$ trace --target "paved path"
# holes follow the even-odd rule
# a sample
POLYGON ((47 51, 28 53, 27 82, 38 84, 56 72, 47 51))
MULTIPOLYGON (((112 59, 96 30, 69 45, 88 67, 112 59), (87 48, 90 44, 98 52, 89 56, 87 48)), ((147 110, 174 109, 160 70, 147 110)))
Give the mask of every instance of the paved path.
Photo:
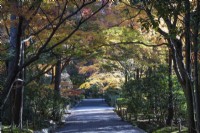
POLYGON ((71 114, 66 120, 66 124, 62 127, 56 130, 56 133, 145 133, 140 128, 134 127, 128 123, 121 120, 116 114, 113 110, 113 108, 108 106, 104 101, 103 99, 85 99, 76 107, 71 110, 71 114))

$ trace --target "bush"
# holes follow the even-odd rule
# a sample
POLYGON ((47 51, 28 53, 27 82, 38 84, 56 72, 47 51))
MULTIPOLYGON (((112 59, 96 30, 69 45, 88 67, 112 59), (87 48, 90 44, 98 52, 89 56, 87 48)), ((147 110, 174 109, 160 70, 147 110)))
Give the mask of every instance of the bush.
POLYGON ((119 98, 121 91, 120 89, 114 88, 109 88, 105 91, 104 95, 105 101, 111 106, 116 106, 117 98, 119 98))
POLYGON ((40 85, 35 82, 33 82, 26 88, 25 95, 24 114, 24 121, 28 121, 27 120, 31 123, 33 129, 40 129, 46 127, 47 127, 50 125, 49 121, 51 120, 59 122, 64 112, 65 105, 69 102, 69 99, 63 98, 58 95, 59 94, 55 94, 54 90, 49 86, 45 85, 40 85))

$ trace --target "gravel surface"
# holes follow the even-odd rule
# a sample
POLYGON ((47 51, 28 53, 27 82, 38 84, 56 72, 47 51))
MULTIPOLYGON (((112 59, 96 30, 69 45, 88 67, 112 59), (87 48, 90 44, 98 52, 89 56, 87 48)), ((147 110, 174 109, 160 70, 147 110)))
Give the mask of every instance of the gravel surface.
POLYGON ((85 99, 81 102, 80 102, 78 106, 70 110, 71 114, 70 116, 66 118, 66 124, 62 127, 56 130, 56 133, 145 133, 144 131, 136 127, 134 127, 128 123, 121 120, 113 110, 115 108, 110 107, 105 103, 104 99, 85 99))

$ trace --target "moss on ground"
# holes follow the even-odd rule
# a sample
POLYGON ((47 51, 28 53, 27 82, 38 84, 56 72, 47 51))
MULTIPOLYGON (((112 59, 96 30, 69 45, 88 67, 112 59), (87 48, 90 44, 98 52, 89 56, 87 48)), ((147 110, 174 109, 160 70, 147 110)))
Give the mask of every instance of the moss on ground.
POLYGON ((7 126, 3 126, 2 133, 10 133, 8 132, 12 133, 10 132, 15 133, 33 133, 33 131, 29 129, 24 129, 20 130, 19 128, 12 128, 11 130, 11 128, 7 126))
MULTIPOLYGON (((165 127, 161 128, 155 131, 152 132, 154 133, 178 133, 179 131, 178 127, 165 127)), ((183 133, 187 133, 187 128, 183 127, 181 131, 183 133)))

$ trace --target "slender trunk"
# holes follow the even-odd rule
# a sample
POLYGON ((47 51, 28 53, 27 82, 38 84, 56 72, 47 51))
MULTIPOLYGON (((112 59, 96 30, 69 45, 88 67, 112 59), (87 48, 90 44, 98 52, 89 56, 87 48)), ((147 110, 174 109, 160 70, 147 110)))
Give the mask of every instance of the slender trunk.
POLYGON ((140 72, 138 67, 136 70, 136 80, 139 80, 140 76, 139 77, 140 72))
MULTIPOLYGON (((17 54, 16 56, 17 52, 16 48, 17 46, 17 37, 18 29, 16 25, 12 24, 10 30, 10 44, 9 51, 13 57, 11 58, 10 59, 8 65, 8 73, 9 77, 8 78, 12 76, 12 78, 10 82, 14 84, 15 77, 17 76, 17 60, 16 62, 17 58, 17 54), (15 72, 15 76, 14 74, 15 72)), ((19 122, 19 112, 16 110, 18 109, 16 105, 19 105, 19 102, 15 100, 17 99, 14 97, 16 97, 19 91, 19 89, 16 89, 17 87, 16 88, 17 83, 15 83, 14 87, 15 89, 11 88, 12 89, 11 94, 11 120, 12 124, 17 124, 18 126, 19 122)), ((17 16, 12 14, 11 15, 11 22, 13 22, 17 20, 17 16)), ((6 90, 8 90, 7 87, 6 90)))
POLYGON ((172 74, 172 58, 171 51, 169 48, 169 53, 168 57, 169 55, 168 59, 169 63, 168 74, 168 83, 169 91, 169 95, 168 99, 169 97, 168 102, 168 116, 166 122, 167 125, 170 126, 172 122, 174 114, 173 101, 173 93, 172 86, 173 88, 172 80, 172 76, 171 78, 172 74))
MULTIPOLYGON (((16 51, 17 35, 18 29, 17 31, 17 26, 14 25, 13 22, 16 21, 17 17, 16 15, 11 14, 10 19, 11 23, 10 32, 10 38, 9 49, 9 53, 11 56, 7 62, 7 71, 8 77, 9 77, 11 78, 7 78, 4 90, 2 97, 2 99, 0 101, 2 101, 1 105, 1 109, 2 113, 4 111, 3 108, 6 103, 6 102, 3 101, 4 99, 3 95, 4 97, 8 92, 11 93, 13 92, 11 92, 8 91, 7 85, 9 85, 9 83, 13 83, 15 79, 16 73, 16 69, 15 65, 16 55, 15 57, 16 51)), ((13 123, 14 119, 13 121, 12 112, 12 108, 13 107, 9 106, 8 113, 7 113, 11 122, 13 123)), ((7 97, 8 104, 12 106, 13 100, 12 96, 8 96, 10 97, 7 97)))
MULTIPOLYGON (((23 88, 24 76, 24 70, 20 71, 18 75, 17 74, 19 81, 17 79, 16 84, 16 85, 14 89, 13 90, 15 95, 13 95, 14 97, 14 102, 12 106, 14 106, 13 109, 13 116, 14 124, 20 127, 21 129, 22 127, 22 122, 23 106, 23 94, 24 86, 23 88)), ((15 62, 16 64, 14 65, 18 67, 23 65, 24 61, 24 48, 23 44, 21 44, 22 29, 23 19, 22 17, 19 17, 19 22, 17 36, 17 40, 16 47, 17 51, 16 53, 18 58, 17 58, 15 62)))
POLYGON ((187 91, 188 94, 186 96, 187 107, 188 117, 188 132, 191 133, 196 133, 195 123, 194 118, 194 110, 192 102, 193 102, 193 97, 190 90, 189 92, 187 91))
POLYGON ((59 96, 60 94, 60 89, 61 75, 61 61, 60 57, 57 61, 56 65, 55 78, 55 86, 54 87, 55 91, 59 96))
POLYGON ((200 113, 199 115, 200 111, 200 97, 199 82, 198 82, 199 80, 198 75, 199 77, 198 72, 198 50, 199 52, 198 45, 199 42, 198 39, 199 28, 196 27, 199 27, 200 20, 199 15, 200 17, 200 1, 198 0, 197 1, 197 11, 196 9, 197 14, 195 15, 197 15, 196 20, 194 26, 194 33, 193 31, 194 35, 194 79, 195 95, 196 110, 196 114, 197 126, 196 124, 197 132, 199 133, 200 131, 200 113))
MULTIPOLYGON (((193 95, 191 86, 191 82, 189 78, 187 77, 191 75, 187 75, 188 71, 186 71, 185 72, 183 61, 181 52, 182 50, 181 42, 177 40, 174 40, 170 39, 172 40, 168 42, 171 43, 171 47, 173 60, 174 65, 173 63, 174 69, 175 71, 179 81, 183 89, 185 97, 186 97, 187 108, 188 120, 189 133, 195 133, 195 126, 194 117, 193 100, 193 95)), ((187 48, 187 52, 189 52, 188 50, 187 48)), ((191 65, 187 65, 187 67, 189 66, 191 65)), ((186 69, 188 70, 188 68, 186 69)), ((187 56, 188 58, 188 55, 187 56)), ((188 61, 187 62, 188 64, 188 61)))
MULTIPOLYGON (((22 93, 22 88, 23 88, 21 84, 23 84, 22 82, 18 82, 21 80, 17 80, 17 77, 20 78, 19 75, 19 68, 21 64, 21 60, 20 62, 21 56, 21 43, 22 29, 22 25, 24 20, 23 17, 15 15, 16 14, 11 14, 11 19, 10 17, 11 22, 10 33, 10 40, 9 51, 12 56, 10 59, 8 63, 8 75, 3 92, 2 96, 0 99, 1 103, 1 107, 0 108, 2 112, 4 106, 10 97, 11 99, 11 105, 10 103, 11 109, 11 119, 12 123, 18 126, 19 124, 21 128, 22 126, 22 109, 23 111, 22 105, 23 103, 22 98, 23 100, 22 93)), ((11 4, 13 8, 18 8, 19 4, 17 0, 12 0, 14 1, 9 1, 11 4)))
POLYGON ((60 119, 58 118, 58 114, 55 112, 58 112, 60 110, 59 106, 55 105, 57 104, 57 98, 60 97, 60 90, 61 76, 61 61, 60 56, 57 60, 56 66, 55 69, 56 69, 55 71, 55 75, 54 90, 54 102, 53 109, 54 107, 53 112, 53 116, 55 120, 56 120, 60 119))
POLYGON ((126 67, 124 71, 125 71, 125 86, 128 82, 128 73, 126 69, 126 67))
POLYGON ((143 71, 141 67, 140 74, 139 78, 141 79, 142 77, 143 71))
POLYGON ((186 91, 187 95, 186 97, 188 106, 187 106, 189 115, 188 117, 189 117, 188 125, 189 123, 189 131, 190 133, 194 133, 196 132, 195 129, 196 131, 194 116, 194 107, 193 92, 191 78, 187 78, 190 77, 191 77, 191 51, 190 34, 190 2, 189 0, 185 0, 185 8, 186 12, 185 17, 185 57, 186 57, 185 59, 186 69, 188 76, 189 77, 185 77, 186 79, 186 91))
POLYGON ((199 115, 200 111, 200 93, 198 79, 199 81, 198 74, 198 59, 197 54, 198 53, 194 52, 194 72, 195 70, 194 75, 194 80, 195 94, 195 98, 196 108, 195 106, 196 110, 196 114, 197 126, 196 124, 197 128, 198 133, 200 132, 200 113, 199 115))
MULTIPOLYGON (((19 77, 22 81, 20 84, 21 87, 19 100, 20 100, 20 114, 19 117, 20 115, 19 126, 21 130, 23 127, 23 110, 24 98, 23 94, 24 96, 24 89, 25 75, 25 71, 23 68, 21 72, 20 71, 20 76, 19 77)), ((24 44, 25 43, 21 44, 21 51, 20 49, 21 53, 20 52, 21 55, 21 60, 20 65, 22 66, 24 63, 24 51, 25 49, 24 44)))

